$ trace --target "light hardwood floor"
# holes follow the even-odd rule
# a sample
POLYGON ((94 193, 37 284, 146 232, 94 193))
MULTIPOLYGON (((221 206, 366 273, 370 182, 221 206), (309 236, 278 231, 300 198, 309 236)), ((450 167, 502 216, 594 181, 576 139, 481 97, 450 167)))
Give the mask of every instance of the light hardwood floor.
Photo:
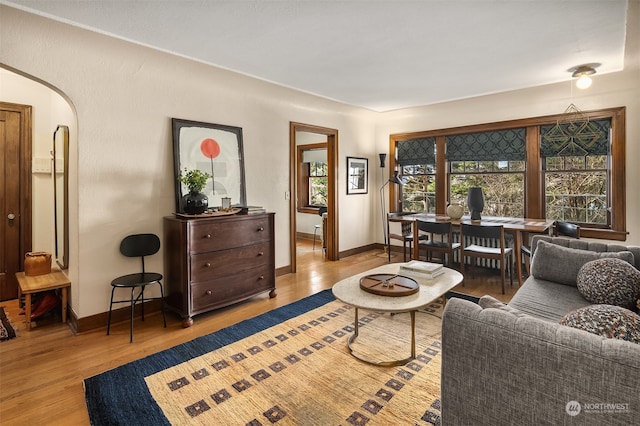
MULTIPOLYGON (((89 420, 84 400, 83 379, 203 335, 258 315, 329 288, 341 279, 386 263, 387 258, 380 249, 348 257, 336 262, 324 261, 321 249, 312 250, 311 241, 300 241, 298 249, 298 272, 276 278, 278 296, 272 299, 265 294, 233 306, 195 317, 194 326, 185 329, 176 315, 169 313, 167 317, 167 329, 162 328, 162 317, 158 314, 148 315, 144 323, 137 319, 134 325, 134 342, 129 344, 129 321, 112 325, 111 336, 105 336, 105 329, 100 329, 74 336, 68 326, 51 320, 34 328, 28 333, 25 328, 24 316, 20 316, 17 301, 0 302, 7 310, 19 333, 17 338, 0 343, 0 425, 89 425, 89 420)), ((500 294, 499 275, 479 269, 474 279, 466 278, 464 287, 458 285, 457 291, 478 296, 490 294, 506 303, 517 290, 517 279, 511 288, 507 283, 507 295, 500 294)), ((392 262, 402 262, 402 254, 394 254, 392 262)))

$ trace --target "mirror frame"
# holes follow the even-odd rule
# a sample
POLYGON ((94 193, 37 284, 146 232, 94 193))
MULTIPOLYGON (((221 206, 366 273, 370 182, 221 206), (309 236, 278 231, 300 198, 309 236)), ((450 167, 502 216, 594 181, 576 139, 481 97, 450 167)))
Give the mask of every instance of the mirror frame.
POLYGON ((58 125, 53 134, 53 167, 52 171, 54 195, 54 220, 55 242, 55 258, 56 262, 60 268, 65 269, 69 267, 69 214, 68 210, 69 198, 69 127, 65 125, 58 125), (62 174, 62 179, 57 175, 62 174))
POLYGON ((246 206, 246 192, 242 129, 238 127, 172 118, 172 126, 174 161, 175 201, 176 213, 184 213, 181 203, 181 199, 187 192, 187 187, 177 180, 184 168, 189 170, 198 169, 214 175, 214 180, 210 179, 203 191, 208 198, 209 208, 216 208, 221 206, 223 197, 230 197, 233 206, 246 206), (217 151, 206 152, 208 145, 203 143, 207 140, 216 147, 217 151), (224 188, 223 192, 218 193, 216 188, 224 188))

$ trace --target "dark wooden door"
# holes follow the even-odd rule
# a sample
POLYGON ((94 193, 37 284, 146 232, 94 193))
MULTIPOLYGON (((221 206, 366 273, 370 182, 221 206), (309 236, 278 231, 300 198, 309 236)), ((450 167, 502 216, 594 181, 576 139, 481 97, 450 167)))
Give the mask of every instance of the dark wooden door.
POLYGON ((0 194, 0 258, 0 300, 16 299, 18 294, 15 273, 22 270, 24 254, 31 249, 31 142, 31 106, 5 103, 0 103, 0 175, 2 190, 0 194))

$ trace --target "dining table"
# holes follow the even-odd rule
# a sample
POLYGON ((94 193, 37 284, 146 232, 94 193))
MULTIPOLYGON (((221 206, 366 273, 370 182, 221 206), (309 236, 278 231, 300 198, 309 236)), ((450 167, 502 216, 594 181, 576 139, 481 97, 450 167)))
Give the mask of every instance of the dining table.
POLYGON ((516 271, 519 285, 522 285, 523 280, 522 275, 522 265, 520 260, 520 255, 524 233, 549 233, 554 222, 553 220, 534 218, 502 217, 496 216, 484 216, 479 220, 471 220, 469 216, 464 216, 459 219, 453 219, 447 216, 430 213, 416 213, 399 216, 396 220, 401 221, 413 221, 413 259, 419 260, 419 249, 418 220, 429 222, 451 222, 453 226, 459 226, 463 223, 484 226, 493 226, 502 225, 505 231, 512 233, 514 236, 514 257, 516 260, 516 271))

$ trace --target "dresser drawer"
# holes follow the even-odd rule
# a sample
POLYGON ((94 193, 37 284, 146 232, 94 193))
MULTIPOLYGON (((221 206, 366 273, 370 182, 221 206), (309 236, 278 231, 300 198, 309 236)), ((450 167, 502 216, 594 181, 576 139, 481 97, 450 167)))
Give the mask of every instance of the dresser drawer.
POLYGON ((269 242, 232 249, 193 254, 190 262, 191 282, 200 282, 209 280, 213 277, 220 277, 234 274, 243 270, 254 268, 263 265, 269 264, 271 257, 271 244, 269 242))
POLYGON ((275 282, 274 269, 267 265, 243 271, 232 276, 218 278, 202 283, 192 284, 190 293, 191 297, 191 312, 195 314, 213 309, 220 306, 224 306, 241 301, 259 293, 270 290, 275 288, 275 282))
POLYGON ((195 252, 212 251, 237 247, 263 242, 269 241, 273 238, 268 216, 262 216, 256 219, 240 220, 231 220, 218 223, 213 222, 197 223, 191 224, 189 237, 190 243, 190 251, 195 252))

